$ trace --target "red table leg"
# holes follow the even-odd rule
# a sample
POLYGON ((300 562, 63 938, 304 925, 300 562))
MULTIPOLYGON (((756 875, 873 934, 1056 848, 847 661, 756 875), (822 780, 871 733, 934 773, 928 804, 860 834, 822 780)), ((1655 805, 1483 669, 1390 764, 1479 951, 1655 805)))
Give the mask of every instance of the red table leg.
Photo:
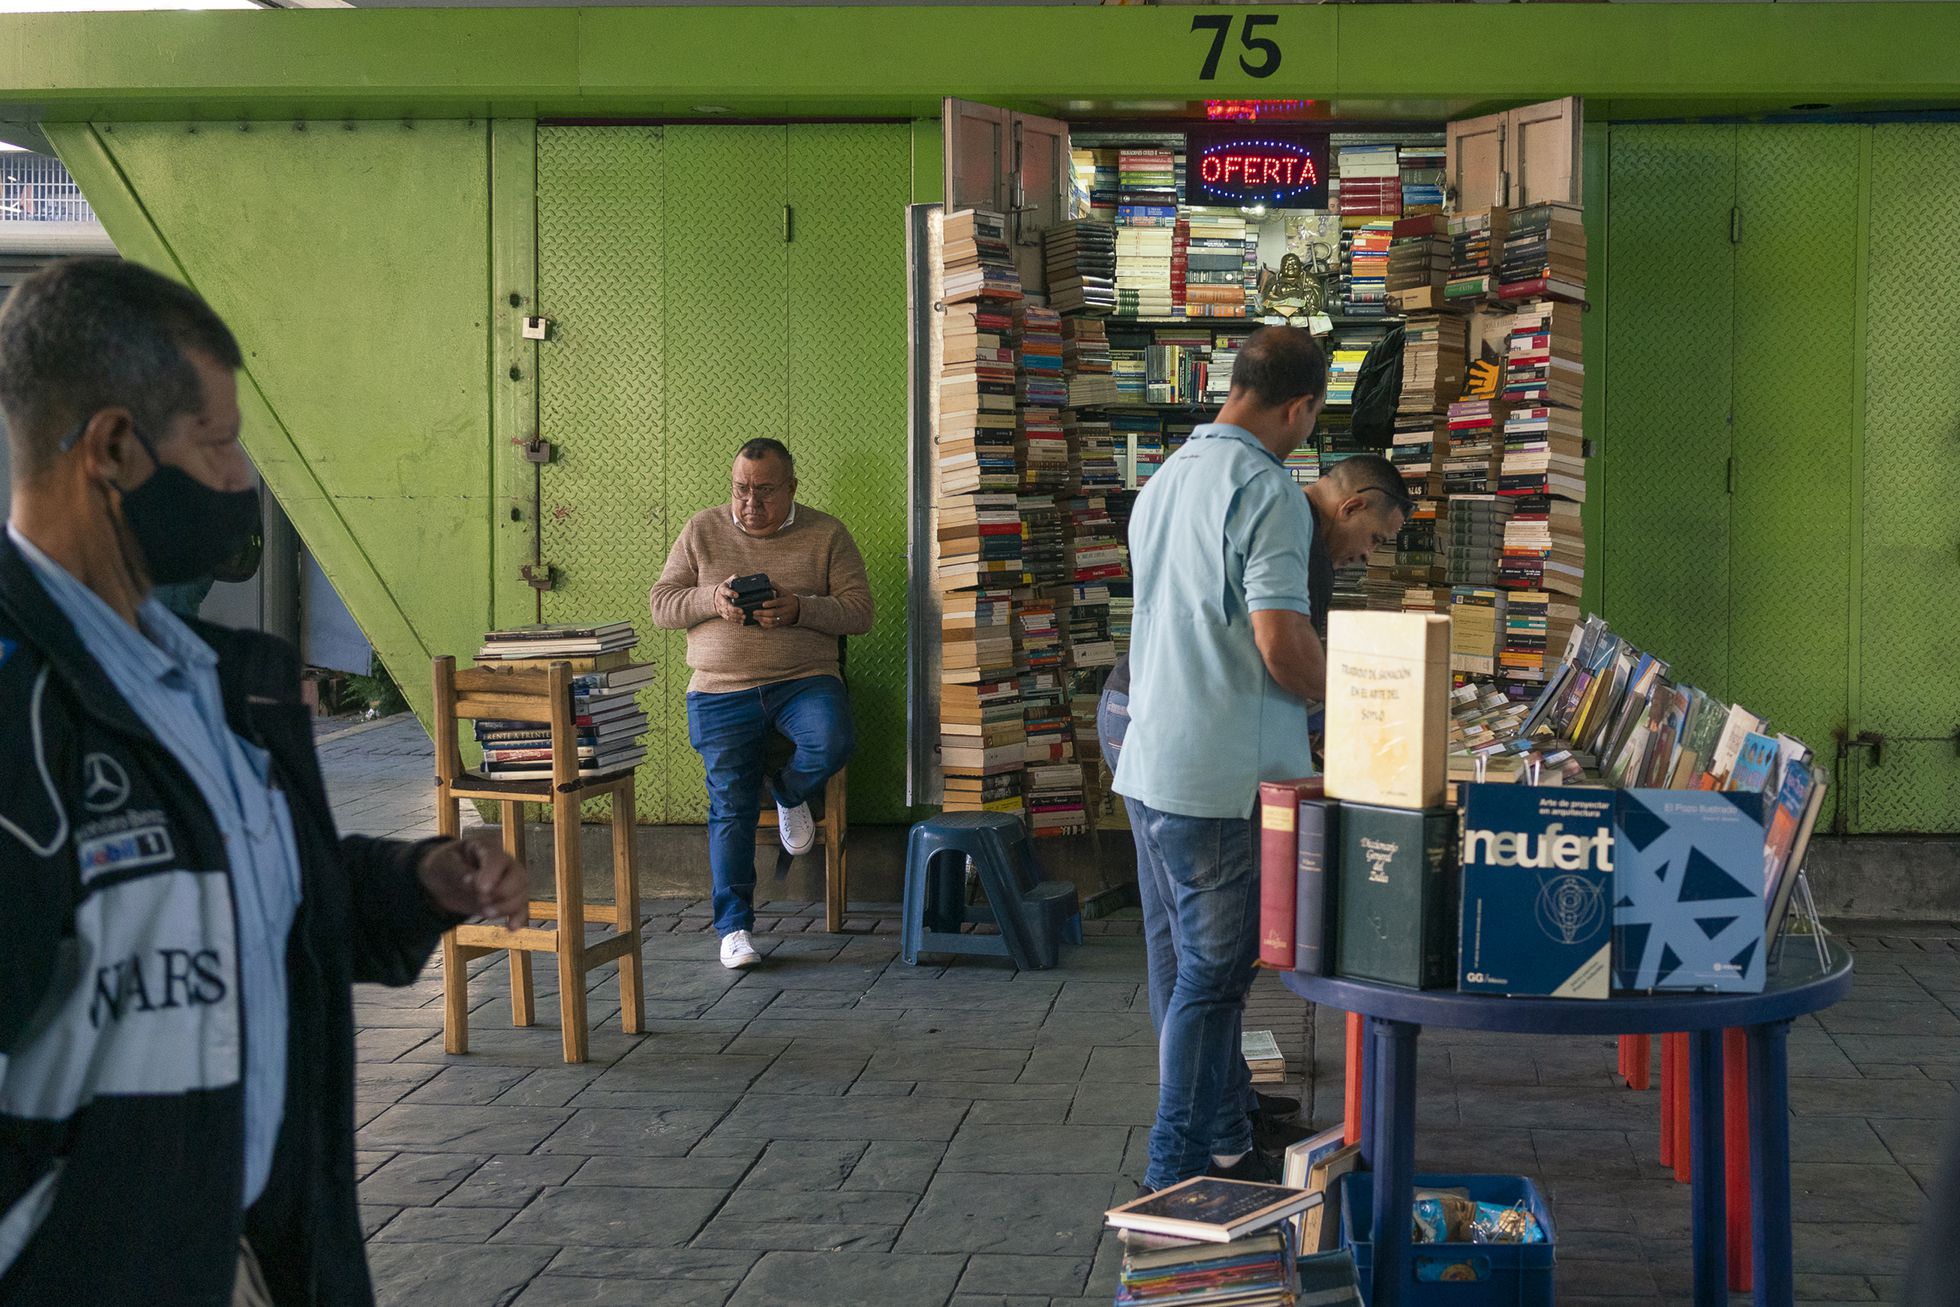
POLYGON ((1689 1035, 1683 1033, 1668 1036, 1676 1045, 1676 1060, 1677 1077, 1675 1089, 1676 1108, 1674 1140, 1674 1170, 1677 1183, 1689 1183, 1692 1179, 1691 1110, 1689 1035))
POLYGON ((1360 1142, 1363 1105, 1363 1018, 1357 1014, 1348 1012, 1346 1019, 1344 1082, 1345 1107, 1344 1114, 1344 1143, 1350 1145, 1360 1142))
POLYGON ((1674 1035, 1662 1034, 1661 1038, 1661 1097, 1659 1143, 1659 1161, 1662 1166, 1673 1167, 1675 1158, 1676 1116, 1678 1112, 1676 1043, 1674 1035))
POLYGON ((1728 1285, 1732 1292, 1749 1292, 1752 1281, 1752 1214, 1749 1149, 1750 1145, 1746 1031, 1732 1028, 1723 1032, 1723 1087, 1725 1130, 1725 1187, 1729 1257, 1728 1262, 1728 1285))
POLYGON ((1649 1090, 1651 1083, 1651 1037, 1645 1035, 1623 1036, 1622 1042, 1628 1064, 1625 1077, 1630 1088, 1641 1091, 1649 1090))

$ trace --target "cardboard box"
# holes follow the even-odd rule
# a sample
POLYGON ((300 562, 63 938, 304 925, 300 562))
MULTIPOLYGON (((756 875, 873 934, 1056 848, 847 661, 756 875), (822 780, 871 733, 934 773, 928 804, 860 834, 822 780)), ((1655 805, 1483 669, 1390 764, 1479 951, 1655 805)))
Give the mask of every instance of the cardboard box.
POLYGON ((1325 738, 1326 795, 1342 801, 1417 809, 1439 807, 1446 799, 1446 760, 1450 685, 1449 618, 1427 614, 1338 611, 1330 613, 1325 738))
POLYGON ((1337 896, 1337 975, 1423 989, 1453 987, 1456 974, 1458 907, 1454 847, 1455 813, 1447 808, 1424 811, 1343 802, 1340 819, 1341 852, 1337 896))
POLYGON ((1610 997, 1614 877, 1614 792, 1610 789, 1473 783, 1463 787, 1460 860, 1462 879, 1458 987, 1462 992, 1595 999, 1610 997))

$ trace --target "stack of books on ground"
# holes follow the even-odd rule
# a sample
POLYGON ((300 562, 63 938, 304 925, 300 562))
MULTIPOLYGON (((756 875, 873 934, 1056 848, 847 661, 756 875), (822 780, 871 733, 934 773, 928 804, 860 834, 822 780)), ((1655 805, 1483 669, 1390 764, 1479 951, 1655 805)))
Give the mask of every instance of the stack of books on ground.
POLYGON ((1445 582, 1453 586, 1491 587, 1498 583, 1497 562, 1504 545, 1505 526, 1516 505, 1515 501, 1491 493, 1475 494, 1457 493, 1450 498, 1439 542, 1444 554, 1445 582))
POLYGON ((1042 235, 1049 303, 1057 312, 1108 315, 1115 308, 1116 234, 1114 224, 1083 220, 1048 228, 1042 235))
POLYGON ((1550 202, 1520 208, 1510 212, 1499 273, 1498 297, 1513 300, 1543 297, 1573 301, 1585 300, 1587 247, 1581 207, 1567 203, 1550 202))
POLYGON ((985 492, 1012 491, 1019 482, 1015 455, 1018 430, 1018 346, 1011 304, 978 302, 948 306, 945 316, 936 449, 941 494, 947 496, 985 492))
POLYGON ((1443 488, 1448 495, 1488 493, 1496 489, 1496 472, 1499 465, 1498 430, 1508 416, 1503 407, 1488 400, 1466 398, 1450 404, 1448 411, 1449 448, 1443 464, 1443 488))
POLYGON ((950 304, 986 299, 1009 301, 1020 300, 1023 292, 1001 214, 971 208, 946 215, 943 226, 943 302, 950 304))
POLYGON ((1202 1177, 1178 1184, 1110 1210, 1105 1219, 1124 1244, 1124 1256, 1116 1304, 1123 1307, 1291 1307, 1296 1302, 1297 1230, 1293 1218, 1321 1203, 1321 1195, 1272 1185, 1202 1177))
POLYGON ((1241 1031, 1241 1051, 1251 1076, 1254 1085, 1283 1083, 1286 1077, 1286 1063, 1273 1032, 1269 1030, 1241 1031))
POLYGON ((941 766, 944 772, 944 808, 949 811, 985 810, 1020 813, 1026 736, 1012 622, 1013 598, 1008 590, 982 589, 946 595, 942 617, 940 719, 941 766))
MULTIPOLYGON (((553 624, 509 628, 488 633, 476 657, 479 665, 511 670, 542 670, 562 661, 574 671, 571 683, 574 747, 580 776, 593 777, 628 770, 647 757, 642 741, 649 723, 635 696, 653 678, 654 668, 630 661, 638 639, 630 622, 593 625, 553 624)), ((483 750, 482 773, 499 781, 549 779, 553 774, 553 740, 549 723, 484 718, 475 722, 475 738, 483 750)))

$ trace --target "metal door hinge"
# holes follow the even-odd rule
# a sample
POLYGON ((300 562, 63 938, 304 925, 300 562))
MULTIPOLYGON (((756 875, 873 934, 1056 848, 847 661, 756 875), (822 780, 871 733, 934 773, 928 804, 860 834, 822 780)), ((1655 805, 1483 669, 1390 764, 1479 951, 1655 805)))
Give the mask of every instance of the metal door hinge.
POLYGON ((525 340, 544 341, 549 339, 554 325, 553 320, 542 316, 528 316, 523 319, 522 335, 525 340))
POLYGON ((1884 748, 1886 743, 1886 736, 1882 733, 1870 731, 1862 731, 1851 740, 1853 746, 1868 749, 1870 757, 1870 765, 1875 769, 1881 766, 1884 748))
POLYGON ((1726 493, 1733 496, 1735 492, 1735 459, 1731 457, 1726 460, 1726 470, 1725 475, 1726 493))
POLYGON ((793 240, 794 222, 793 209, 791 205, 785 204, 783 208, 783 241, 790 244, 793 240))
POLYGON ((555 445, 535 435, 521 446, 525 459, 533 464, 548 464, 555 461, 557 451, 555 445))
POLYGON ((1729 238, 1732 244, 1739 244, 1741 240, 1741 220, 1739 206, 1733 206, 1730 211, 1729 218, 1729 238))
POLYGON ((541 563, 521 565, 520 570, 521 577, 534 589, 541 593, 555 589, 561 577, 560 571, 553 564, 541 563))

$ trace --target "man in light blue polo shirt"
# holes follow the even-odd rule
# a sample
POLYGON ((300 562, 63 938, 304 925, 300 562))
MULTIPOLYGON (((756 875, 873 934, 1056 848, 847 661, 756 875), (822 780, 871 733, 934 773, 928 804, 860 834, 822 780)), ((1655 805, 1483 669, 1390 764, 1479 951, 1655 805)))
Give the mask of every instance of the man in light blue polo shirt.
POLYGON ((1178 975, 1160 1030, 1160 1099, 1143 1187, 1156 1190, 1203 1173, 1266 1179, 1245 1110, 1250 1084, 1238 1048, 1244 1003, 1257 953, 1257 843, 1251 821, 1258 782, 1312 775, 1308 709, 1324 694, 1324 651, 1312 626, 1307 584, 1315 524, 1307 501, 1282 461, 1310 437, 1325 399, 1326 361, 1310 334, 1277 326, 1250 336, 1237 359, 1228 403, 1151 477, 1129 524, 1136 598, 1131 656, 1130 724, 1114 781, 1126 799, 1140 856, 1155 859, 1167 879, 1178 975))

